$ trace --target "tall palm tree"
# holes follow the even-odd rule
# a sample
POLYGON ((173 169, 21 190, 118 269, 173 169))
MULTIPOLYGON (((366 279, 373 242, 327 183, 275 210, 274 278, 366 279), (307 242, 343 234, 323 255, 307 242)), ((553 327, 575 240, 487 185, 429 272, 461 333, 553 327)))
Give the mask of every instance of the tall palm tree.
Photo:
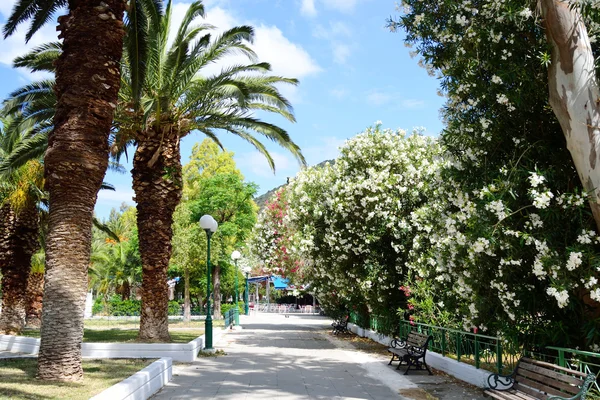
POLYGON ((34 254, 31 260, 31 268, 27 284, 26 299, 26 324, 28 327, 37 328, 41 327, 42 306, 45 262, 45 253, 42 248, 36 253, 34 254))
MULTIPOLYGON (((9 170, 12 172, 0 175, 0 269, 2 273, 2 287, 3 291, 2 306, 2 312, 0 316, 0 332, 8 334, 18 334, 24 326, 26 321, 26 293, 32 255, 39 247, 38 235, 39 231, 39 216, 37 205, 42 194, 43 178, 43 166, 37 159, 33 159, 18 168, 9 170)), ((18 149, 29 146, 31 141, 35 141, 28 130, 22 131, 15 127, 14 121, 5 119, 0 134, 0 166, 4 165, 18 149)))
POLYGON ((108 138, 116 105, 120 83, 120 67, 124 35, 123 18, 126 2, 122 0, 105 0, 101 2, 81 0, 18 0, 3 28, 4 37, 12 35, 21 23, 31 21, 26 37, 27 40, 62 7, 68 7, 68 14, 58 18, 59 38, 63 38, 63 52, 56 65, 56 112, 54 116, 54 128, 50 134, 44 164, 47 189, 49 193, 49 211, 46 256, 46 273, 40 350, 38 360, 38 377, 45 380, 59 380, 78 381, 82 379, 81 346, 83 331, 83 311, 87 285, 87 268, 89 263, 92 219, 94 206, 108 163, 108 138))
POLYGON ((137 201, 139 242, 143 268, 142 293, 142 307, 139 338, 148 341, 169 341, 167 271, 171 250, 173 213, 181 198, 182 184, 182 169, 180 159, 180 140, 196 129, 219 143, 217 135, 219 131, 231 133, 251 143, 266 157, 273 169, 273 160, 264 146, 251 132, 263 135, 290 151, 301 163, 305 162, 300 150, 284 129, 256 118, 251 114, 255 109, 278 114, 294 122, 292 107, 276 88, 278 84, 297 84, 297 80, 269 75, 270 65, 266 63, 254 63, 255 53, 246 45, 253 40, 253 28, 246 26, 235 27, 213 38, 207 31, 210 25, 193 25, 195 18, 205 16, 202 1, 192 2, 171 45, 167 44, 171 21, 171 0, 158 23, 148 24, 145 36, 148 40, 144 46, 148 48, 148 61, 144 64, 134 62, 129 49, 136 48, 139 38, 129 37, 134 43, 126 45, 120 106, 117 118, 117 134, 114 147, 116 153, 131 141, 137 145, 133 161, 133 187, 137 201), (200 75, 204 68, 228 55, 245 54, 250 62, 244 65, 235 65, 225 68, 218 74, 208 77, 200 75), (136 87, 134 82, 144 82, 136 87))

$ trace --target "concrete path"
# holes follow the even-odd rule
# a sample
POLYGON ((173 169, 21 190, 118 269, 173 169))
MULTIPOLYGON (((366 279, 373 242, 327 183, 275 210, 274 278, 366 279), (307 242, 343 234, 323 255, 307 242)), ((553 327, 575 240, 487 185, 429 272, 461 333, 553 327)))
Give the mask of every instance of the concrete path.
MULTIPOLYGON (((349 344, 330 337, 326 332, 331 321, 327 318, 309 315, 300 315, 260 314, 243 317, 240 322, 244 329, 227 333, 215 347, 224 351, 227 355, 203 358, 192 364, 174 366, 174 376, 172 381, 153 397, 154 400, 179 399, 290 399, 369 399, 373 400, 406 399, 434 399, 423 394, 414 396, 405 393, 419 392, 419 382, 436 383, 419 373, 406 377, 391 367, 380 357, 357 351, 349 344)), ((466 393, 459 387, 461 395, 456 399, 478 399, 477 393, 466 393)), ((432 377, 439 381, 439 376, 432 377)))

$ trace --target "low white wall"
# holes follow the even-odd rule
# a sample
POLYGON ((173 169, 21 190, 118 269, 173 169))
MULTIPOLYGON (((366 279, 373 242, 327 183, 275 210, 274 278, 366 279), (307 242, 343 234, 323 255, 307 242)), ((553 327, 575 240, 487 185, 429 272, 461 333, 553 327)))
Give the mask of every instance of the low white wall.
POLYGON ((90 399, 91 400, 146 400, 163 387, 168 382, 172 379, 172 358, 165 357, 158 360, 126 379, 112 386, 90 399))
MULTIPOLYGON (((196 360, 199 351, 203 349, 204 345, 205 336, 203 335, 190 342, 177 344, 171 343, 82 343, 82 357, 87 358, 99 359, 106 358, 153 358, 170 357, 173 361, 182 362, 192 362, 196 360)), ((40 339, 26 337, 7 335, 0 335, 0 351, 8 351, 24 353, 34 355, 38 354, 40 339)), ((226 330, 221 329, 213 329, 213 343, 217 343, 226 330)))
POLYGON ((30 354, 34 355, 38 353, 39 349, 39 339, 35 338, 19 336, 5 335, 0 335, 0 351, 6 351, 24 353, 30 354))
MULTIPOLYGON (((471 365, 459 362, 453 359, 444 356, 438 353, 428 350, 426 357, 426 361, 428 365, 451 375, 461 380, 482 388, 487 388, 487 379, 490 374, 489 371, 478 369, 471 365)), ((352 323, 348 323, 349 330, 361 337, 366 337, 384 345, 389 346, 392 338, 368 329, 361 328, 352 323)))

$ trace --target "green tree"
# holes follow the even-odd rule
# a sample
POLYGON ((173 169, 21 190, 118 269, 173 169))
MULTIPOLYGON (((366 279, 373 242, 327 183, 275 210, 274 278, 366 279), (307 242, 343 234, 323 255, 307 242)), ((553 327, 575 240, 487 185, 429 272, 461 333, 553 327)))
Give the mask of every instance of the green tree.
POLYGON ((107 167, 108 157, 108 139, 120 84, 119 64, 123 46, 123 16, 126 4, 121 0, 106 0, 101 4, 78 0, 18 0, 3 29, 4 37, 14 33, 19 24, 32 20, 26 36, 26 41, 63 6, 68 6, 68 15, 59 18, 59 29, 64 51, 56 64, 57 78, 55 88, 57 102, 54 124, 44 162, 47 189, 49 193, 49 210, 43 321, 38 366, 38 377, 45 380, 59 380, 80 381, 84 375, 81 365, 81 344, 83 332, 83 311, 87 282, 87 270, 90 254, 91 232, 94 203, 107 167))
MULTIPOLYGON (((212 140, 206 138, 201 144, 195 145, 189 163, 183 167, 184 200, 177 209, 175 216, 173 245, 174 251, 171 263, 184 269, 184 316, 188 316, 190 289, 189 281, 192 271, 206 273, 206 245, 205 234, 200 228, 198 222, 202 215, 210 214, 218 221, 219 227, 211 241, 211 264, 214 269, 213 277, 214 295, 214 313, 216 318, 220 318, 220 310, 221 270, 227 278, 227 292, 231 294, 235 272, 241 280, 241 274, 232 267, 230 259, 231 252, 243 244, 256 220, 256 207, 252 200, 256 190, 256 185, 244 182, 243 177, 235 165, 233 153, 220 150, 212 140), (204 266, 204 271, 198 270, 197 266, 204 266)), ((204 289, 200 291, 205 294, 204 289)))
POLYGON ((304 162, 302 155, 285 130, 275 125, 253 117, 251 111, 262 110, 294 120, 290 103, 278 91, 276 84, 297 84, 297 80, 270 75, 270 65, 266 63, 251 63, 226 67, 215 76, 202 76, 203 68, 233 53, 246 55, 251 60, 256 56, 246 44, 253 39, 253 29, 246 26, 232 28, 215 37, 207 33, 208 25, 193 25, 196 18, 205 16, 202 2, 196 1, 191 4, 170 47, 167 38, 171 21, 172 6, 169 0, 165 12, 156 23, 148 23, 143 36, 129 37, 124 59, 124 82, 116 128, 118 133, 114 145, 116 154, 132 141, 137 145, 133 161, 133 188, 136 194, 140 248, 143 266, 142 312, 139 337, 144 340, 169 341, 167 311, 168 298, 167 283, 167 269, 172 250, 171 244, 173 215, 182 195, 182 169, 180 159, 180 139, 196 130, 218 142, 217 134, 218 130, 236 135, 254 145, 267 159, 273 168, 273 161, 263 144, 255 138, 254 134, 262 135, 290 151, 300 162, 304 162), (132 50, 140 46, 148 49, 148 61, 144 64, 134 62, 132 50), (134 77, 143 77, 143 83, 136 87, 134 77))
POLYGON ((2 312, 0 316, 0 331, 9 334, 19 334, 26 321, 27 299, 26 294, 32 256, 40 246, 38 238, 39 230, 39 219, 38 204, 43 194, 43 166, 38 159, 32 159, 17 168, 11 167, 11 163, 14 159, 13 155, 22 148, 30 145, 36 139, 32 137, 30 130, 23 131, 17 127, 13 120, 4 120, 0 136, 0 168, 7 172, 0 175, 0 266, 2 274, 2 312))

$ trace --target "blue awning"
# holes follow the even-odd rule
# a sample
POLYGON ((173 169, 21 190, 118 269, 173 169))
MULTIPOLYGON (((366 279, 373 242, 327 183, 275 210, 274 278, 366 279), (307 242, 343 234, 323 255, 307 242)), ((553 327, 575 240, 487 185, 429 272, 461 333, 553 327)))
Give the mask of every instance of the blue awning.
POLYGON ((272 276, 271 282, 272 280, 275 289, 282 290, 287 289, 288 287, 289 280, 278 276, 272 276))

